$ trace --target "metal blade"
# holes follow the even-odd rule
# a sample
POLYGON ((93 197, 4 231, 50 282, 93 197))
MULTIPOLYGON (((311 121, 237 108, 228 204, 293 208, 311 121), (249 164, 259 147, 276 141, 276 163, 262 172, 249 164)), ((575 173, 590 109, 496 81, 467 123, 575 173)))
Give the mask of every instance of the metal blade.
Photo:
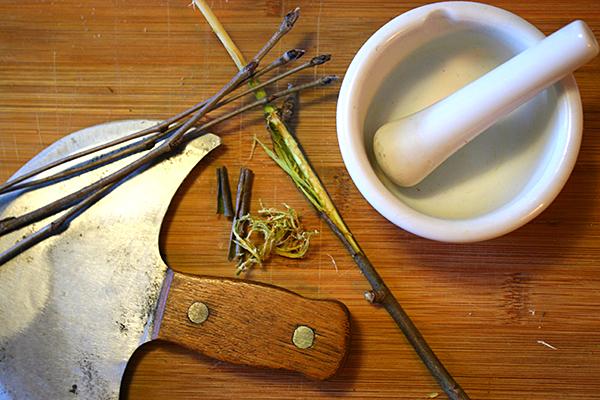
MULTIPOLYGON (((159 255, 158 238, 163 217, 177 188, 189 172, 202 157, 220 144, 220 139, 213 135, 205 135, 189 143, 183 152, 152 167, 128 180, 73 221, 66 232, 50 238, 26 251, 0 268, 0 399, 118 399, 122 375, 128 360, 137 347, 148 340, 154 324, 154 314, 167 268, 159 255)), ((87 147, 148 127, 157 122, 137 120, 113 122, 88 128, 74 133, 56 142, 25 165, 16 175, 20 174, 87 147)), ((22 194, 0 196, 0 218, 17 215, 45 204, 91 182, 140 156, 134 155, 107 167, 40 189, 22 194)), ((0 250, 5 250, 24 235, 47 224, 53 217, 0 239, 0 250)))

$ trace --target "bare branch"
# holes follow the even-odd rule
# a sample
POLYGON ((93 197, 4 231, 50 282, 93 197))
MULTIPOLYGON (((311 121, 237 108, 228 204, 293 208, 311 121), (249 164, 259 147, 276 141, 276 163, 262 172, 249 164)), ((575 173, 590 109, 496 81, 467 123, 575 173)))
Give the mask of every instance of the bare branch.
MULTIPOLYGON (((234 116, 249 110, 266 104, 274 100, 300 91, 319 86, 326 86, 338 80, 337 76, 325 76, 314 81, 300 85, 272 94, 267 98, 261 99, 242 107, 202 125, 196 128, 190 129, 196 121, 213 107, 215 102, 223 96, 228 91, 223 89, 209 101, 206 107, 201 110, 183 125, 177 129, 170 138, 161 145, 125 167, 77 191, 38 209, 17 217, 10 217, 0 221, 0 235, 8 233, 45 218, 70 207, 97 190, 109 185, 129 175, 147 163, 159 157, 164 156, 174 150, 182 144, 199 136, 209 128, 234 116)), ((244 75, 244 70, 237 75, 244 75)))
POLYGON ((45 218, 58 212, 66 209, 78 202, 92 193, 124 178, 134 172, 140 167, 152 160, 161 157, 174 150, 182 141, 183 136, 193 125, 197 121, 214 107, 221 98, 233 90, 234 86, 248 76, 256 67, 256 63, 251 62, 248 66, 240 71, 215 95, 210 98, 208 102, 180 127, 176 130, 170 138, 158 147, 152 150, 130 164, 111 174, 79 190, 33 211, 11 219, 0 221, 0 235, 10 232, 45 218))
MULTIPOLYGON (((10 181, 0 186, 0 194, 27 188, 38 187, 76 174, 84 171, 88 171, 128 155, 151 148, 159 141, 170 134, 176 128, 180 126, 179 121, 204 106, 207 101, 203 101, 188 109, 154 126, 73 154, 45 165, 10 181), (62 171, 47 177, 20 183, 41 173, 70 161, 98 152, 143 136, 149 136, 135 147, 127 146, 127 150, 122 153, 116 153, 109 156, 102 155, 80 167, 62 171)), ((215 106, 215 110, 261 88, 276 82, 311 66, 310 61, 298 67, 278 75, 253 89, 246 90, 236 96, 230 97, 220 102, 215 106)), ((256 72, 254 76, 271 70, 299 58, 304 54, 304 50, 292 49, 285 53, 267 67, 256 72)), ((245 82, 241 82, 235 89, 239 87, 245 82)))

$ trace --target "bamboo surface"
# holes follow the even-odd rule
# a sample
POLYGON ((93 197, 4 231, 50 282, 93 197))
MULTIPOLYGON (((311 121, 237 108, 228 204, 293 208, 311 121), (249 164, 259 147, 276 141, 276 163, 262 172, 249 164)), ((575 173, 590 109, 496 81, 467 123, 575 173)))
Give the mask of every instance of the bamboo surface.
MULTIPOLYGON (((346 171, 338 148, 335 127, 336 88, 324 88, 303 94, 295 131, 356 238, 444 364, 473 399, 600 399, 600 186, 600 57, 576 72, 584 107, 585 129, 580 155, 572 176, 554 203, 530 224, 497 240, 465 245, 439 243, 413 236, 388 222, 361 197, 346 171)), ((353 334, 349 359, 338 375, 330 381, 316 382, 295 374, 236 366, 218 362, 171 345, 149 344, 140 349, 130 361, 122 386, 124 399, 178 399, 355 398, 426 399, 441 391, 385 311, 369 305, 362 297, 368 285, 345 250, 281 171, 258 149, 250 160, 252 136, 269 141, 260 112, 249 112, 214 130, 223 136, 224 145, 208 157, 186 180, 173 203, 163 227, 161 247, 166 261, 175 271, 233 277, 235 269, 226 259, 230 222, 215 215, 216 199, 215 167, 227 165, 234 189, 240 165, 247 165, 256 173, 251 210, 256 211, 261 200, 267 207, 288 204, 300 212, 307 228, 321 230, 305 260, 294 261, 278 258, 249 274, 252 279, 281 286, 308 297, 338 299, 350 308, 353 334)), ((16 169, 52 142, 73 131, 109 120, 137 118, 166 118, 213 93, 237 70, 198 12, 188 6, 189 0, 63 1, 2 0, 0 6, 0 178, 4 182, 16 169)), ((287 11, 299 4, 303 13, 297 27, 276 46, 273 56, 293 47, 306 48, 310 56, 323 52, 333 52, 334 60, 318 69, 318 73, 343 75, 356 51, 371 33, 393 17, 424 3, 400 1, 266 1, 214 0, 211 6, 247 58, 259 49, 287 11)), ((600 36, 600 4, 597 0, 531 1, 502 0, 490 2, 521 15, 547 34, 580 17, 600 36)), ((302 80, 314 77, 307 71, 302 80)))

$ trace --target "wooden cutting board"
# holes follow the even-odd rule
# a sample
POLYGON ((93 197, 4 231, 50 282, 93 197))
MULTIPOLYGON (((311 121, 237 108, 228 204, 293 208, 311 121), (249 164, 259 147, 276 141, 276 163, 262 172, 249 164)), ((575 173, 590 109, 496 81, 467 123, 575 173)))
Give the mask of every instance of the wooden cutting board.
MULTIPOLYGON (((295 131, 359 242, 446 366, 474 399, 600 399, 600 158, 600 57, 576 73, 584 105, 585 129, 580 156, 570 180, 555 202, 533 222, 504 237, 479 244, 457 245, 432 242, 400 230, 375 212, 358 192, 346 172, 337 145, 335 125, 336 88, 320 89, 304 94, 295 131)), ((73 130, 110 120, 134 118, 165 118, 216 91, 236 70, 200 15, 189 6, 189 0, 63 1, 3 0, 0 4, 0 180, 6 180, 18 167, 49 144, 73 130)), ((178 194, 166 221, 161 245, 169 265, 181 272, 234 276, 234 266, 226 261, 229 222, 215 215, 215 166, 226 164, 235 183, 239 166, 247 165, 257 173, 252 207, 291 205, 303 215, 306 227, 321 230, 306 260, 294 261, 278 258, 250 274, 251 279, 279 285, 310 297, 340 299, 352 312, 354 334, 350 358, 338 377, 326 382, 314 382, 297 375, 225 365, 174 347, 150 345, 136 353, 128 368, 123 391, 128 399, 269 398, 362 398, 425 399, 441 392, 385 311, 368 305, 361 296, 368 286, 349 256, 285 176, 260 150, 250 159, 253 135, 268 141, 260 113, 253 111, 217 128, 225 145, 191 174, 178 194)), ((276 54, 293 47, 306 48, 309 55, 331 51, 334 61, 318 69, 318 73, 343 75, 354 54, 371 33, 393 17, 425 3, 400 1, 268 1, 212 0, 214 10, 244 53, 251 56, 263 44, 286 11, 300 4, 303 14, 295 30, 274 49, 276 54)), ((600 2, 593 0, 523 2, 508 0, 490 2, 518 14, 548 33, 580 17, 600 36, 600 2)), ((310 71, 302 79, 314 77, 310 71)))

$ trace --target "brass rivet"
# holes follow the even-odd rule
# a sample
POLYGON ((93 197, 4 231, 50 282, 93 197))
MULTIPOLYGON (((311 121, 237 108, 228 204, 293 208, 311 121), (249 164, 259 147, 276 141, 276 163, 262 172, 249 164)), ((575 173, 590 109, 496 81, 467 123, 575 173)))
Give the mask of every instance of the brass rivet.
POLYGON ((295 346, 301 349, 306 349, 312 346, 314 342, 315 334, 313 329, 309 327, 304 325, 299 325, 301 326, 297 326, 293 334, 292 340, 295 346))
POLYGON ((195 302, 188 308, 188 317, 190 321, 196 324, 200 324, 204 322, 208 319, 209 314, 209 310, 207 305, 201 302, 195 302))

